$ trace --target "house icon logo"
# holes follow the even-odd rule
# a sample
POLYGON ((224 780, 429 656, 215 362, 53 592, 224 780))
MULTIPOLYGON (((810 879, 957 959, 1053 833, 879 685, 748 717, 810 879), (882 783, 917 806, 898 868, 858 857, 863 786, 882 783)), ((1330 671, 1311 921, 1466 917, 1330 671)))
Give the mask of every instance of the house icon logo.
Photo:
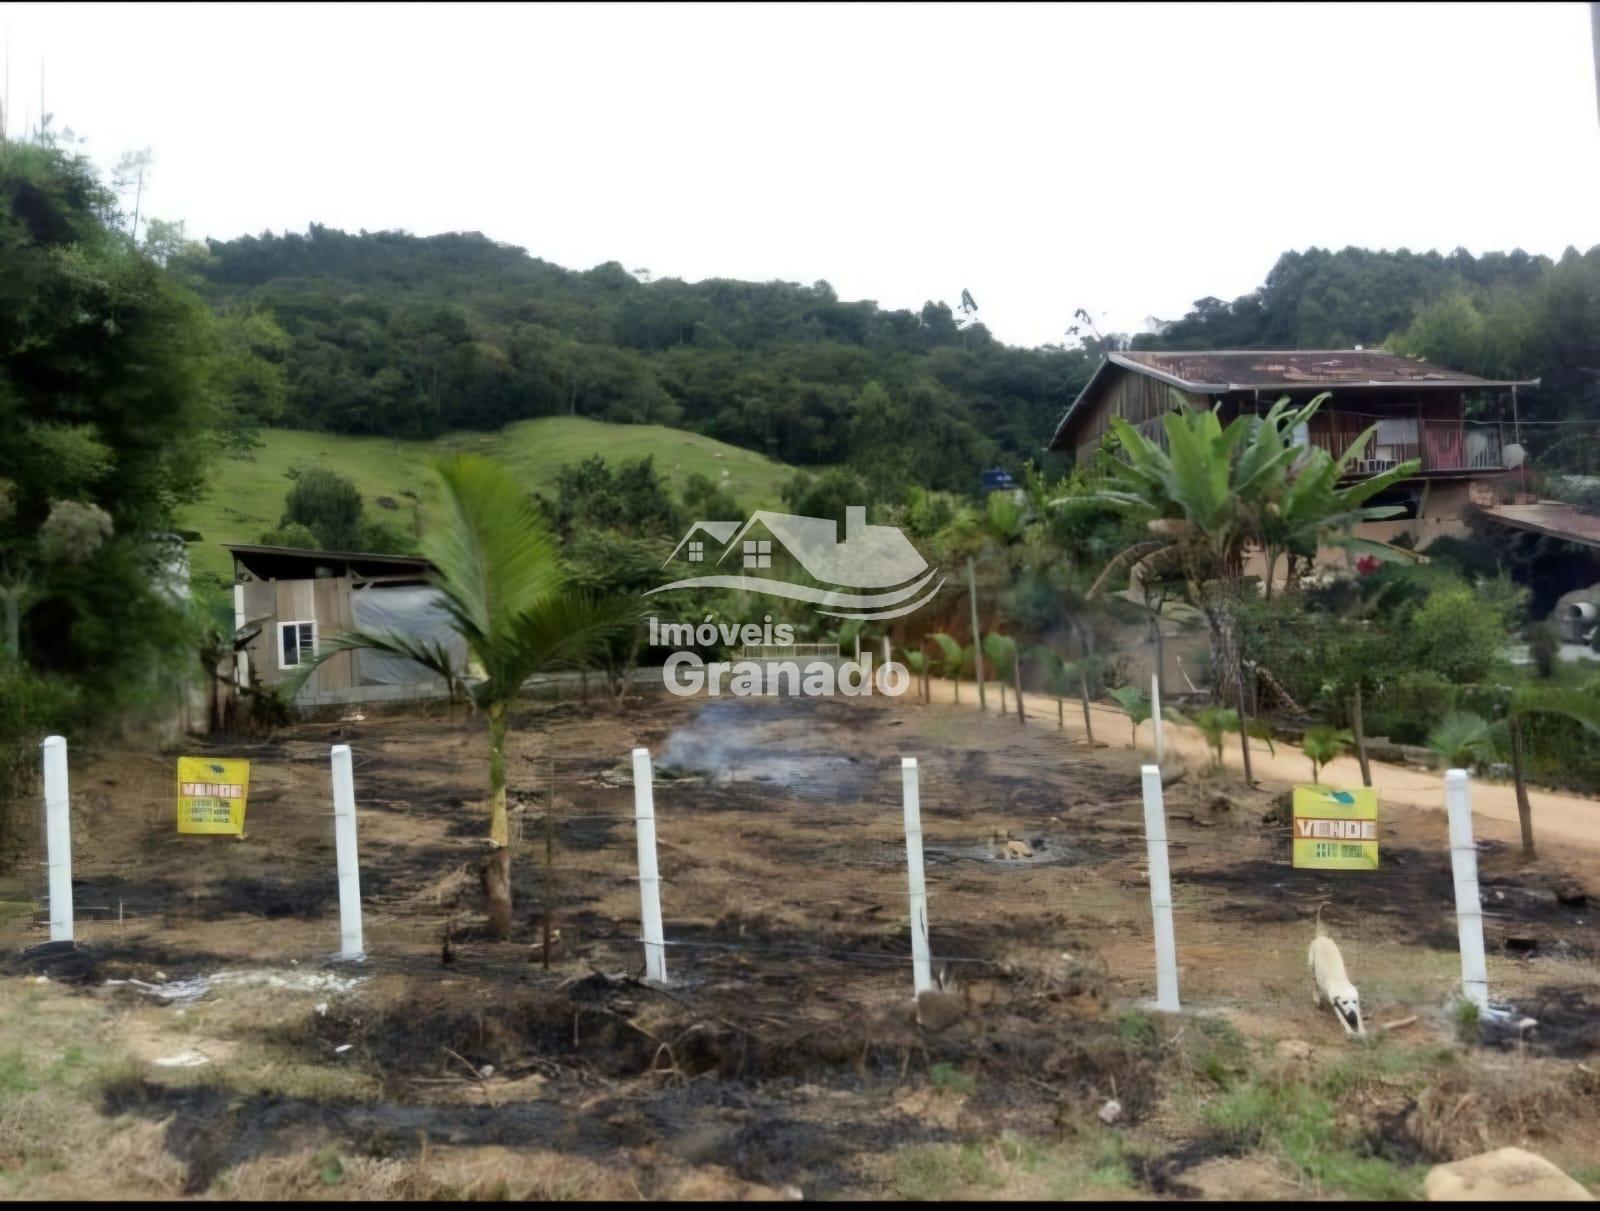
POLYGON ((896 526, 867 525, 865 506, 848 506, 842 536, 837 521, 761 510, 742 523, 729 521, 695 521, 662 566, 698 573, 649 590, 646 595, 696 588, 731 588, 764 593, 810 603, 818 614, 864 620, 896 618, 926 605, 945 581, 896 526), (791 561, 813 584, 783 578, 791 561))

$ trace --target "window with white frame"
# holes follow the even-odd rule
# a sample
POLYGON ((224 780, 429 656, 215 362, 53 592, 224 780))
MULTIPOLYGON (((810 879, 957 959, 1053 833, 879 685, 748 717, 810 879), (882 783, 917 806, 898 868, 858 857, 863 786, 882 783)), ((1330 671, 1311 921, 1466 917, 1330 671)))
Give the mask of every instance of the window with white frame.
POLYGON ((280 668, 285 669, 298 667, 314 659, 316 646, 316 623, 312 621, 291 621, 278 623, 280 668))
POLYGON ((702 562, 704 559, 704 541, 689 541, 687 551, 687 557, 690 562, 702 562))
POLYGON ((743 542, 743 567, 748 568, 771 568, 771 550, 772 544, 770 540, 753 540, 743 542))

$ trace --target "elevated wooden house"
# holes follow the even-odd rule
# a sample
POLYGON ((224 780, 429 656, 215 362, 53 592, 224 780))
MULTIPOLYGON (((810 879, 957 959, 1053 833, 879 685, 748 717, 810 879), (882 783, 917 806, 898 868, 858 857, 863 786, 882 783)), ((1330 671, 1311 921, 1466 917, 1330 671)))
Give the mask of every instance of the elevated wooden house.
POLYGON ((1372 503, 1399 505, 1406 511, 1392 520, 1364 524, 1360 536, 1391 543, 1405 534, 1418 550, 1443 534, 1465 532, 1463 517, 1470 504, 1492 505, 1506 496, 1506 479, 1521 463, 1522 452, 1507 416, 1515 417, 1517 389, 1537 385, 1537 380, 1490 380, 1379 350, 1356 349, 1319 351, 1118 352, 1109 355, 1064 415, 1049 448, 1074 452, 1080 462, 1098 448, 1115 415, 1164 445, 1163 414, 1183 405, 1219 409, 1225 422, 1242 413, 1262 413, 1284 395, 1297 405, 1327 391, 1331 397, 1295 439, 1341 456, 1361 433, 1375 424, 1378 431, 1348 472, 1352 477, 1369 475, 1416 457, 1421 468, 1372 503))

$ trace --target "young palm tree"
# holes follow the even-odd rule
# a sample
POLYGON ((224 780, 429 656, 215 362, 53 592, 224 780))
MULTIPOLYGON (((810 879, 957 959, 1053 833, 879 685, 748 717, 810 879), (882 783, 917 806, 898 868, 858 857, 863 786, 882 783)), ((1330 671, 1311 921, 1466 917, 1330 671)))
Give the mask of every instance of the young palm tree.
POLYGON ((1456 710, 1447 713, 1429 732, 1425 742, 1426 746, 1439 756, 1445 768, 1467 768, 1492 756, 1495 750, 1493 727, 1488 721, 1473 712, 1456 710))
POLYGON ((1353 734, 1347 729, 1337 729, 1325 724, 1306 729, 1301 744, 1302 750, 1312 764, 1314 783, 1320 783, 1320 769, 1347 751, 1354 743, 1353 734))
POLYGON ((949 678, 952 684, 955 702, 959 704, 959 680, 964 658, 962 646, 954 638, 942 632, 932 634, 929 638, 936 646, 939 652, 936 663, 945 676, 949 678))
POLYGON ((1130 723, 1130 739, 1129 748, 1134 748, 1136 744, 1138 726, 1152 717, 1151 703, 1148 697, 1136 686, 1122 686, 1108 691, 1111 697, 1116 700, 1127 716, 1130 723))
POLYGON ((367 649, 408 657, 436 672, 455 689, 461 686, 487 722, 489 741, 489 856, 484 868, 488 918, 495 937, 507 940, 511 927, 510 859, 506 775, 506 746, 510 710, 524 683, 538 672, 586 666, 604 651, 611 637, 637 620, 638 606, 633 599, 600 600, 570 591, 556 543, 517 480, 502 466, 482 456, 463 454, 434 462, 433 469, 441 488, 440 515, 423 537, 422 551, 434 566, 433 583, 478 676, 454 666, 445 644, 391 632, 352 632, 333 638, 319 654, 317 664, 340 650, 367 649))
POLYGON ((925 651, 921 650, 902 649, 902 658, 908 669, 916 679, 920 688, 918 692, 923 701, 928 701, 928 678, 931 664, 925 651))
POLYGON ((983 509, 963 508, 939 535, 939 543, 949 556, 965 556, 971 624, 973 635, 975 673, 981 709, 986 709, 985 671, 978 601, 979 561, 998 555, 1002 584, 1010 584, 1014 571, 1012 566, 1015 549, 1024 537, 1029 519, 1025 509, 1004 492, 993 492, 986 498, 983 509))
POLYGON ((1026 722, 1022 697, 1020 671, 1020 653, 1016 641, 1010 636, 992 632, 983 637, 982 652, 994 671, 1000 686, 1002 714, 1005 709, 1005 682, 1007 677, 1011 678, 1016 692, 1016 705, 1019 722, 1026 722))
POLYGON ((1238 712, 1234 709, 1210 704, 1196 712, 1189 718, 1173 708, 1164 708, 1163 717, 1173 722, 1197 728, 1202 734, 1213 755, 1211 768, 1219 772, 1223 767, 1223 744, 1227 737, 1238 730, 1240 725, 1238 712))

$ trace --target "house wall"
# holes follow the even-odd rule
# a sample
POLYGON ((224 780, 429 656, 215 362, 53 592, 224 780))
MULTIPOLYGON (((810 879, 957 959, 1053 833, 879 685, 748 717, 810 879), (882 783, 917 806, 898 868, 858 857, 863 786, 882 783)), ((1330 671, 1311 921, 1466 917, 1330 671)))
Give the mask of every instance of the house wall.
MULTIPOLYGON (((1422 553, 1437 539, 1446 536, 1466 539, 1471 533, 1465 516, 1471 503, 1473 480, 1431 480, 1427 485, 1418 516, 1360 523, 1354 529, 1355 537, 1393 545, 1404 536, 1409 536, 1411 548, 1422 553)), ((1342 569, 1353 567, 1354 557, 1341 547, 1321 546, 1314 561, 1316 567, 1342 569)), ((1259 552, 1252 552, 1245 560, 1244 571, 1245 576, 1265 576, 1265 557, 1259 552)), ((1286 569, 1280 560, 1275 582, 1281 584, 1286 569)))
MULTIPOLYGON (((250 668, 263 684, 275 685, 293 678, 295 669, 281 669, 278 645, 278 623, 290 621, 316 621, 319 643, 334 635, 354 628, 350 599, 351 581, 344 577, 264 581, 252 579, 241 584, 245 620, 264 619, 261 632, 247 647, 250 668)), ((313 695, 355 687, 355 653, 342 652, 321 665, 308 682, 304 693, 313 695)))
POLYGON ((1086 415, 1076 434, 1075 459, 1081 464, 1093 455, 1109 425, 1111 417, 1118 416, 1134 425, 1161 415, 1173 408, 1175 399, 1181 398, 1198 407, 1210 406, 1206 397, 1180 391, 1159 380, 1116 366, 1109 370, 1096 396, 1085 401, 1086 415))

